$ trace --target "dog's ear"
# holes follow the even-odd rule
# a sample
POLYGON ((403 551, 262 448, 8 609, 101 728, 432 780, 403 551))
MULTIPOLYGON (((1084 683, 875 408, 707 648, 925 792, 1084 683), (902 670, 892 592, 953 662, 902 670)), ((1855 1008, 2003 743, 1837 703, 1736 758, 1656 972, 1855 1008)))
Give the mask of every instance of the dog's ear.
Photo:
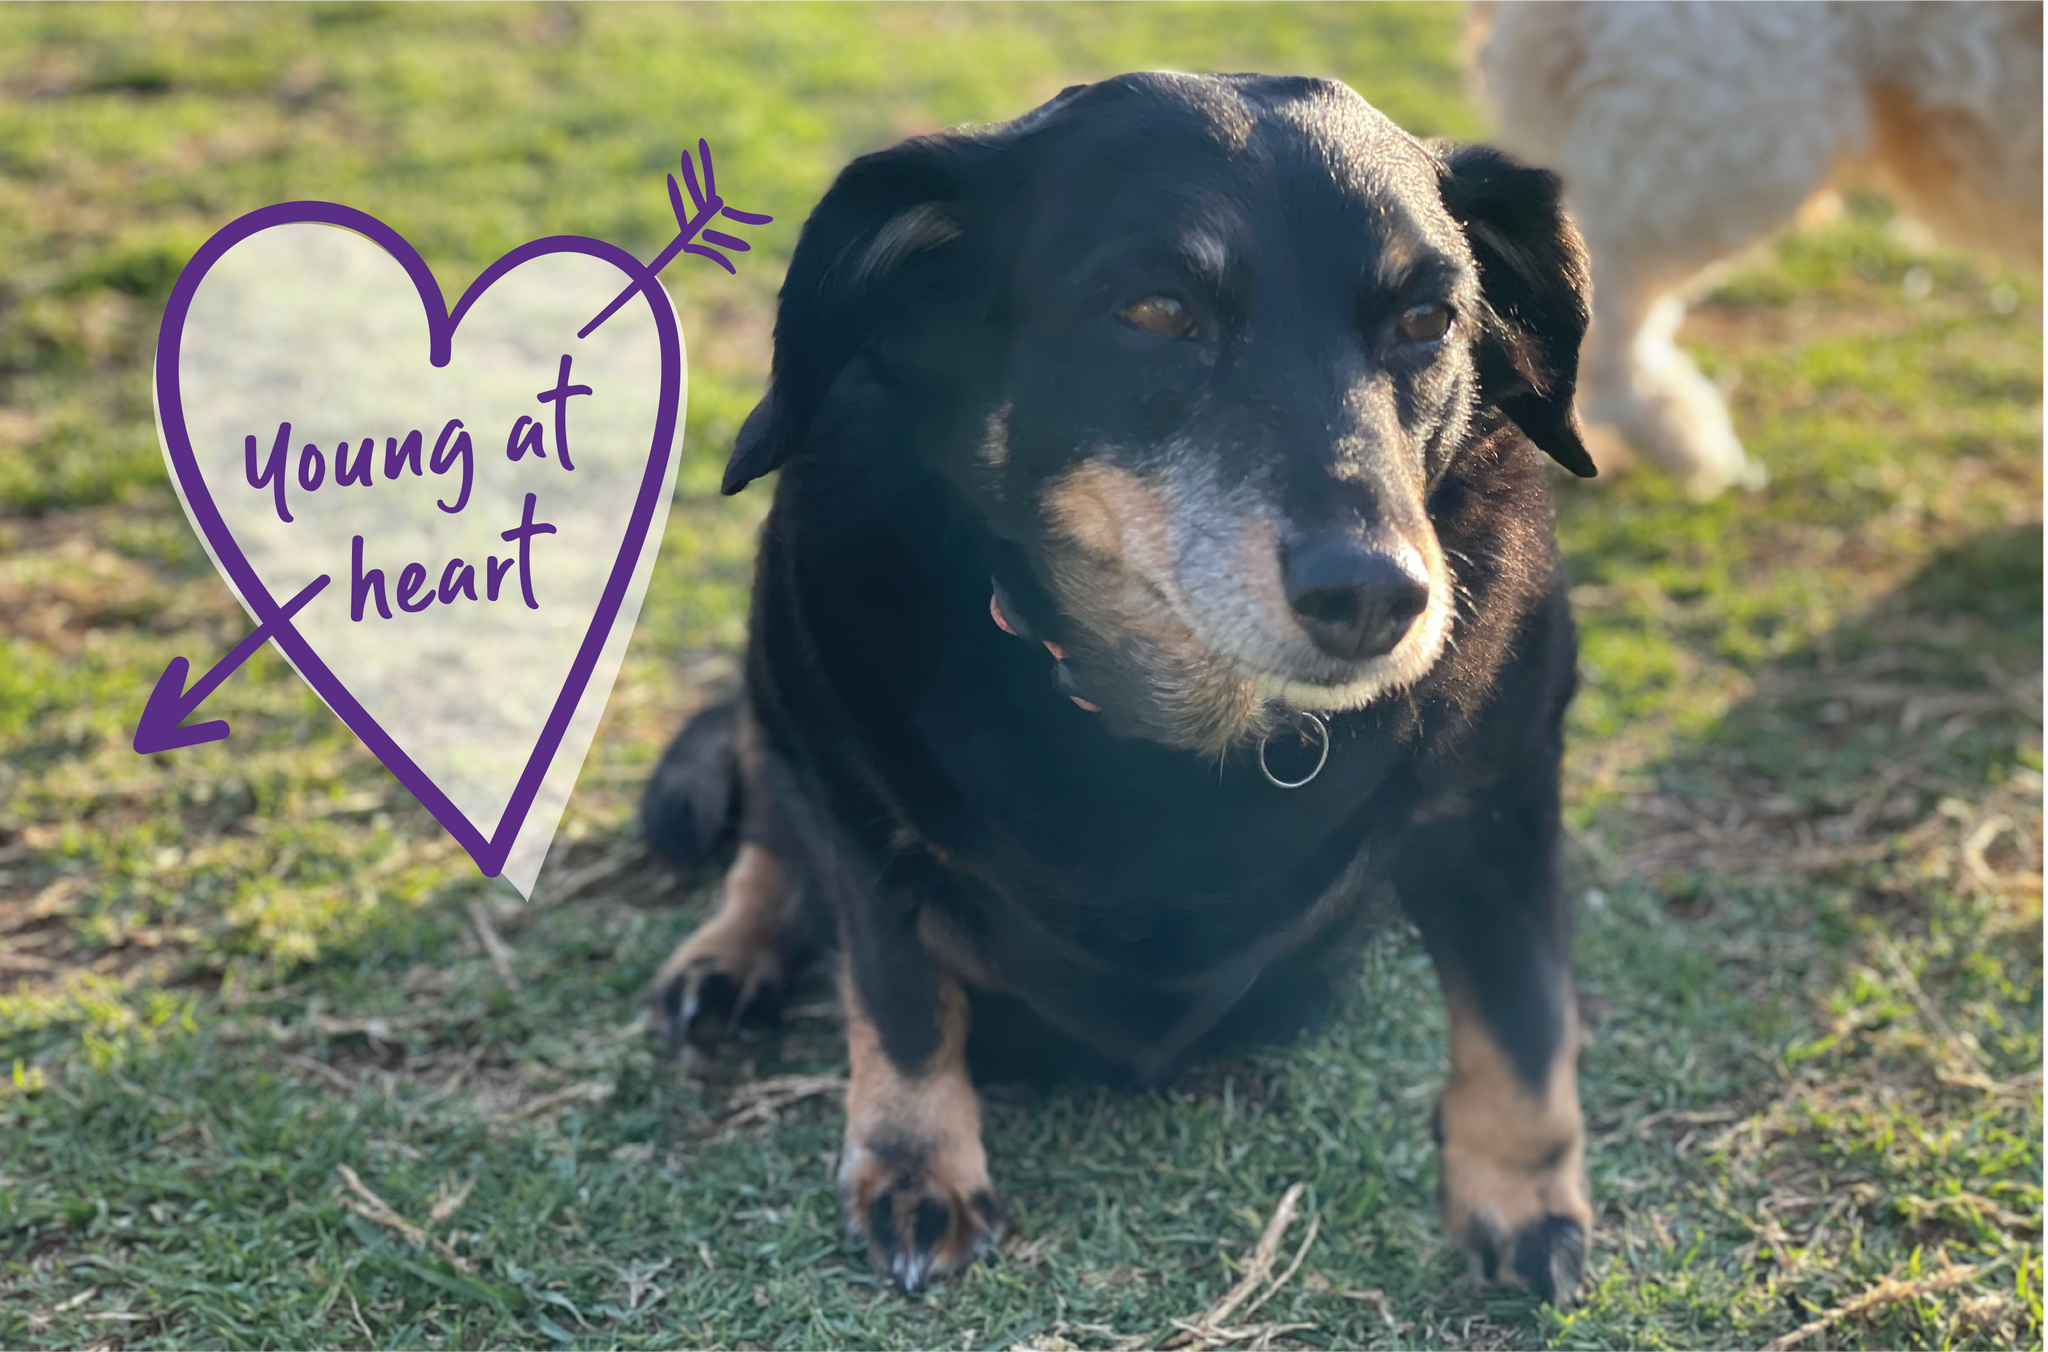
POLYGON ((863 346, 901 330, 925 306, 944 297, 958 280, 944 264, 965 230, 972 184, 992 146, 973 136, 940 135, 917 138, 856 160, 843 171, 805 223, 780 292, 770 390, 740 428, 721 489, 729 495, 779 466, 801 444, 834 379, 863 346))
POLYGON ((1521 164, 1488 147, 1436 142, 1440 191, 1446 208, 1463 231, 1477 263, 1486 309, 1476 353, 1482 396, 1511 418, 1538 446, 1575 475, 1592 478, 1597 471, 1584 446, 1573 407, 1579 352, 1588 324, 1589 283, 1585 247, 1561 204, 1561 181, 1552 173, 1521 164))

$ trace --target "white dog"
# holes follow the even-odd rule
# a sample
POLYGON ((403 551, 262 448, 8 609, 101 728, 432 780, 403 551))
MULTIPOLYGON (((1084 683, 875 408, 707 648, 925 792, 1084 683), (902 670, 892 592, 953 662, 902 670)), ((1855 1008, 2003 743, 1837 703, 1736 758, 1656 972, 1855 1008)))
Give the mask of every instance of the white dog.
POLYGON ((1746 459, 1720 395, 1673 343, 1688 278, 1785 224, 1815 193, 1847 177, 1874 182, 1914 215, 1957 242, 1992 247, 2040 269, 2043 186, 2043 29, 2040 3, 1486 3, 1472 10, 1473 68, 1503 148, 1559 173, 1592 257, 1594 323, 1581 361, 1580 412, 1588 422, 1607 425, 1702 497, 1762 481, 1761 467, 1746 459))

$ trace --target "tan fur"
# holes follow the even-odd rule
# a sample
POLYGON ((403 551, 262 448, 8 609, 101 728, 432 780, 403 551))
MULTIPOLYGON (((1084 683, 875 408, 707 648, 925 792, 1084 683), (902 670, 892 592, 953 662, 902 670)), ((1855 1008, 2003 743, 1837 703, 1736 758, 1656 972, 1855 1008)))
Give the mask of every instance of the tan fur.
POLYGON ((780 861, 762 845, 743 843, 723 881, 715 914, 672 953, 656 977, 655 990, 666 990, 680 980, 694 985, 715 972, 730 978, 740 991, 734 1009, 741 1010, 762 986, 779 985, 785 980, 786 936, 794 897, 780 861))
MULTIPOLYGON (((1585 1184, 1583 1122, 1576 1086, 1577 1028, 1575 1016, 1567 1009, 1565 1035, 1542 1090, 1533 1091, 1495 1041, 1467 996, 1449 994, 1451 1071, 1441 1103, 1443 1204, 1447 1226, 1462 1238, 1489 1237, 1497 1247, 1508 1243, 1525 1227, 1555 1214, 1575 1219, 1590 1236, 1593 1217, 1585 1184)), ((1511 1264, 1502 1264, 1501 1277, 1518 1281, 1511 1264)))
POLYGON ((1043 498, 1050 530, 1070 547, 1053 552, 1053 582, 1063 611, 1148 686, 1149 701, 1181 746, 1216 755, 1259 728, 1260 702, 1253 688, 1205 645, 1175 612, 1169 597, 1178 590, 1172 502, 1163 487, 1101 459, 1087 461, 1055 482, 1043 498))
POLYGON ((1440 545, 1425 519, 1409 532, 1431 581, 1430 605, 1398 647, 1336 684, 1314 684, 1287 673, 1318 657, 1286 601, 1274 518, 1249 491, 1225 492, 1186 469, 1187 459, 1170 457, 1159 475, 1139 475, 1099 453, 1052 482, 1041 502, 1055 546, 1050 556, 1053 587, 1062 610, 1088 636, 1077 655, 1085 671, 1091 657, 1111 661, 1142 684, 1151 737, 1204 754, 1219 754, 1270 729, 1283 709, 1329 711, 1359 707, 1412 683, 1437 662, 1452 624, 1453 593, 1440 545))
POLYGON ((956 924, 939 911, 928 908, 921 911, 918 918, 917 933, 919 941, 944 969, 975 986, 991 990, 1007 990, 1009 984, 986 966, 975 952, 969 939, 956 924))
POLYGON ((1505 1, 1472 10, 1472 65, 1504 149, 1558 172, 1591 254, 1595 317, 1582 359, 1580 411, 1590 424, 1604 424, 1705 498, 1735 484, 1758 485, 1763 473, 1745 454, 1719 394, 1674 343, 1688 285, 1700 271, 1779 229, 1818 193, 1841 182, 1876 181, 1912 212, 1960 242, 1999 249, 2032 269, 2041 268, 2043 46, 2040 4, 1986 3, 1588 4, 1505 1))
POLYGON ((1089 460, 1058 480, 1046 498, 1051 524, 1088 550, 1114 561, 1142 578, 1159 578, 1171 572, 1173 555, 1170 503, 1161 487, 1102 459, 1089 460))
POLYGON ((968 1264, 995 1242, 999 1234, 985 1152, 981 1139, 979 1104, 964 1060, 969 1010, 964 992, 949 978, 942 978, 940 992, 941 1043, 926 1065, 905 1071, 891 1060, 849 974, 842 974, 850 1071, 839 1182, 851 1228, 867 1241, 877 1266, 915 1265, 904 1285, 911 1290, 968 1264), (945 1210, 945 1232, 928 1248, 913 1243, 921 1203, 936 1201, 945 1210), (892 1235, 870 1233, 876 1203, 889 1198, 892 1235))
MULTIPOLYGON (((1910 91, 1886 80, 1870 86, 1872 140, 1871 173, 1916 215, 1955 241, 1995 249, 2038 266, 2041 241, 2040 197, 2020 201, 2008 192, 1987 194, 1971 168, 1994 158, 1991 149, 1981 144, 1988 130, 1980 120, 1962 109, 1930 107, 1910 91)), ((2014 176, 2024 183, 2028 176, 2022 167, 2014 165, 2014 176)))

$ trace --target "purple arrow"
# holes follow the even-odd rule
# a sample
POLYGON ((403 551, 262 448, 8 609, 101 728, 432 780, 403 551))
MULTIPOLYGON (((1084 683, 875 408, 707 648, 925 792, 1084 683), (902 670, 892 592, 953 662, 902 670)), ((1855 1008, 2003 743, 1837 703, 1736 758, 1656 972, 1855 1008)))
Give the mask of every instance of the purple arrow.
MULTIPOLYGON (((751 248, 744 240, 704 227, 721 214, 739 222, 756 225, 770 223, 773 216, 742 211, 728 205, 716 190, 711 154, 707 142, 700 138, 699 153, 703 163, 703 181, 701 189, 687 149, 682 155, 680 163, 696 211, 686 205, 674 175, 667 175, 668 195, 681 232, 648 266, 648 275, 659 274, 680 251, 712 260, 731 274, 737 273, 733 263, 715 249, 692 242, 700 236, 713 244, 741 253, 751 248)), ((639 292, 643 282, 635 280, 576 335, 585 339, 639 292)))
POLYGON ((184 727, 179 725, 283 623, 288 620, 326 586, 331 578, 323 574, 262 622, 249 635, 187 691, 183 685, 190 666, 185 656, 174 657, 158 680, 137 724, 133 745, 137 753, 150 754, 227 738, 231 729, 224 719, 184 727))

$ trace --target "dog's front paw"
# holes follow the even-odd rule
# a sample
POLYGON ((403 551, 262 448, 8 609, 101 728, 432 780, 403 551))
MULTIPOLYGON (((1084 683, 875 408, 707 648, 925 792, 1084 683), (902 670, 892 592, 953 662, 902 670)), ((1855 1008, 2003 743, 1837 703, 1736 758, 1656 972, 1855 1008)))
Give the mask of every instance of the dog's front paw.
POLYGON ((735 954, 692 948, 702 931, 678 949, 664 966, 655 986, 655 1031, 667 1050, 673 1052, 686 1042, 704 1049, 712 1047, 737 1030, 772 1026, 780 1017, 783 997, 780 965, 757 954, 735 954))
POLYGON ((1548 1064, 1539 1075, 1524 1074, 1502 1050, 1487 1025, 1460 1002, 1452 1002, 1452 1072, 1441 1101, 1436 1123, 1441 1165, 1441 1200, 1447 1228, 1475 1255, 1486 1278, 1525 1286, 1560 1309, 1573 1305, 1584 1282, 1593 1219, 1585 1172, 1583 1118, 1576 1091, 1576 1018, 1569 1009, 1548 1064))
POLYGON ((1442 1156, 1442 1197, 1446 1223, 1454 1235, 1475 1255, 1486 1278, 1526 1286, 1559 1309, 1572 1306, 1583 1284, 1593 1218, 1583 1179, 1580 1152, 1575 1142, 1556 1160, 1518 1161, 1460 1148, 1447 1139, 1442 1156))
POLYGON ((718 912, 673 952, 656 977, 653 988, 653 1019, 657 1034, 671 1052, 686 1042, 709 1048, 737 1029, 769 1026, 780 1018, 789 966, 788 939, 783 911, 786 899, 782 872, 773 855, 757 845, 743 845, 726 877, 718 912))
POLYGON ((848 1140, 840 1172, 840 1187, 850 1234, 865 1243, 871 1263, 905 1294, 916 1294, 933 1281, 968 1266, 995 1246, 1002 1234, 1001 1210, 989 1181, 978 1135, 968 1143, 924 1141, 885 1131, 865 1141, 848 1140))

